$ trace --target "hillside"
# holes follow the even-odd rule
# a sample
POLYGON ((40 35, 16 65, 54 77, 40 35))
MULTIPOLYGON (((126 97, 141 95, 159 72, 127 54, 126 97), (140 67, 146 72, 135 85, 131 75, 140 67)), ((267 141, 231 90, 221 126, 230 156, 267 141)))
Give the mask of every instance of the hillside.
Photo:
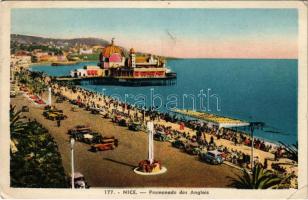
MULTIPOLYGON (((15 50, 21 50, 20 45, 29 46, 46 46, 53 45, 60 46, 64 47, 64 49, 75 46, 76 44, 83 45, 93 46, 96 45, 106 46, 106 45, 110 44, 110 42, 106 40, 103 39, 90 37, 82 38, 64 39, 48 38, 36 36, 23 35, 17 34, 11 34, 11 53, 15 53, 15 50)), ((128 54, 128 50, 125 47, 121 47, 123 51, 125 56, 129 55, 128 54)), ((147 54, 149 53, 143 52, 137 52, 137 54, 147 54)), ((173 59, 177 59, 179 58, 175 58, 167 57, 166 58, 173 59)), ((160 55, 160 56, 164 57, 165 56, 160 55)))
POLYGON ((95 38, 87 37, 89 38, 83 38, 65 39, 45 38, 44 37, 32 36, 15 34, 11 34, 11 43, 15 43, 29 45, 43 45, 54 44, 58 46, 66 46, 71 47, 77 44, 81 44, 93 46, 91 45, 100 45, 104 46, 109 44, 109 42, 103 39, 95 38))

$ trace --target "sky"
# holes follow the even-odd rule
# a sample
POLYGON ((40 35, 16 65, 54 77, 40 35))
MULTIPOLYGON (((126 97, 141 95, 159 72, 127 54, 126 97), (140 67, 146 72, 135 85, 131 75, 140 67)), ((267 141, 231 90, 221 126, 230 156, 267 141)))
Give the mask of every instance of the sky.
POLYGON ((108 40, 115 38, 115 44, 129 48, 133 47, 137 51, 145 52, 173 57, 191 58, 297 58, 298 50, 298 14, 296 9, 196 9, 192 8, 184 9, 131 9, 127 8, 69 9, 61 9, 57 8, 49 9, 27 9, 13 9, 11 15, 11 33, 57 38, 96 37, 108 40))

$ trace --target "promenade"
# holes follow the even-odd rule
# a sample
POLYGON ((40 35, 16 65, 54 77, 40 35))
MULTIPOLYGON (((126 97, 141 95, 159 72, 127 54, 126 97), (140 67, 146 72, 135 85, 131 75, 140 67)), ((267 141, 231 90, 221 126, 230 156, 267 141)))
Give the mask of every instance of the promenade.
POLYGON ((71 111, 71 104, 67 102, 55 104, 57 108, 62 109, 68 118, 61 123, 61 127, 57 127, 55 121, 48 120, 43 117, 43 107, 39 107, 35 105, 23 96, 17 96, 16 98, 12 98, 11 103, 17 105, 17 109, 24 105, 28 105, 31 111, 23 114, 30 118, 35 119, 45 127, 55 139, 58 145, 64 167, 67 173, 70 174, 70 152, 69 137, 67 130, 81 124, 89 125, 93 130, 101 133, 105 136, 114 136, 119 139, 119 146, 114 150, 94 153, 89 151, 90 146, 84 143, 76 142, 75 147, 75 165, 76 171, 83 173, 91 187, 220 187, 228 187, 231 182, 230 177, 235 177, 241 173, 238 169, 225 165, 212 165, 205 163, 199 161, 197 157, 186 154, 175 148, 172 148, 170 143, 166 142, 159 142, 155 141, 154 146, 155 154, 155 158, 161 161, 168 171, 164 174, 156 176, 141 176, 134 173, 133 169, 137 166, 139 161, 147 158, 147 133, 130 131, 125 127, 116 126, 110 119, 105 119, 97 115, 93 115, 83 109, 79 109, 75 112, 71 111))

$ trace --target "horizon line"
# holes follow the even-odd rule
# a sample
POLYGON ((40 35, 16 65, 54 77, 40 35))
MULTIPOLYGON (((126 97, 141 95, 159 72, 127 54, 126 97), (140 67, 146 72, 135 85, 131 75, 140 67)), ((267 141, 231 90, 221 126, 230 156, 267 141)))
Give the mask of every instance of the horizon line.
MULTIPOLYGON (((278 57, 278 58, 273 57, 271 58, 267 57, 261 58, 263 57, 177 57, 165 55, 158 55, 164 57, 171 59, 247 59, 245 60, 254 59, 272 60, 276 59, 274 60, 298 60, 298 57, 286 58, 282 58, 278 57)), ((110 43, 108 40, 95 36, 86 36, 78 37, 74 36, 67 38, 63 38, 55 36, 56 37, 51 36, 39 35, 32 35, 17 33, 10 33, 10 41, 11 39, 11 35, 19 35, 33 37, 40 37, 46 39, 58 39, 62 40, 79 39, 85 39, 89 38, 98 39, 106 41, 110 43)), ((148 53, 149 54, 157 55, 158 54, 148 53)), ((142 53, 146 53, 148 52, 144 52, 142 53)), ((125 46, 124 48, 126 48, 125 46)))

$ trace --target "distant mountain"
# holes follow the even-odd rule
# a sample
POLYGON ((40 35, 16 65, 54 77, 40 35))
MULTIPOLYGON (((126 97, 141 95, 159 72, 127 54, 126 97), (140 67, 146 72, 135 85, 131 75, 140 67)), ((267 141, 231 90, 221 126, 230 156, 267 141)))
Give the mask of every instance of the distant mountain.
MULTIPOLYGON (((98 45, 105 46, 110 44, 110 42, 106 40, 102 39, 89 37, 85 38, 62 39, 50 38, 41 37, 37 36, 33 36, 16 34, 11 34, 11 44, 13 44, 11 47, 15 47, 16 45, 15 44, 32 45, 36 45, 40 46, 41 45, 46 46, 53 45, 66 47, 72 47, 76 45, 76 44, 83 45, 87 45, 91 46, 98 45)), ((128 56, 129 52, 125 47, 119 47, 122 49, 125 56, 128 56)), ((139 54, 147 55, 149 53, 141 52, 136 52, 139 54)), ((165 57, 168 58, 172 59, 176 59, 178 58, 165 57)))
POLYGON ((28 45, 32 44, 33 45, 45 45, 54 44, 58 46, 66 46, 71 47, 76 45, 77 44, 94 46, 92 45, 100 45, 105 46, 109 44, 109 42, 103 39, 95 38, 87 37, 89 38, 83 38, 65 39, 45 38, 44 37, 32 36, 15 34, 11 34, 11 41, 12 43, 16 43, 28 45))

